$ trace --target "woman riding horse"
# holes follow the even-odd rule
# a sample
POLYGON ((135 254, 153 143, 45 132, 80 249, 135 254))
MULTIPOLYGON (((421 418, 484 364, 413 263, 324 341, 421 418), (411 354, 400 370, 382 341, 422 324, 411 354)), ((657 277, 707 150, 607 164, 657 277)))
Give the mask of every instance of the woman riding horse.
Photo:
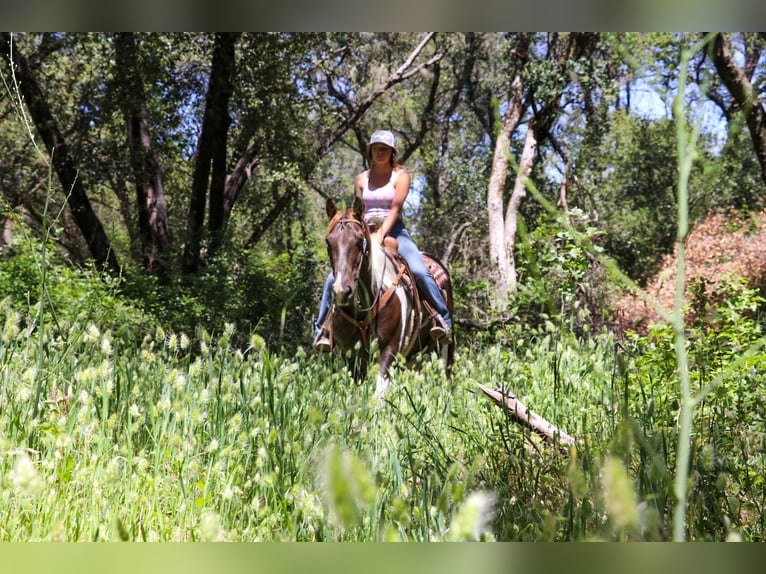
MULTIPOLYGON (((451 342, 452 320, 449 310, 433 277, 424 263, 419 250, 410 237, 402 218, 402 210, 410 188, 410 173, 398 162, 394 134, 387 130, 379 130, 372 134, 367 150, 367 156, 372 167, 356 175, 354 186, 355 196, 361 197, 364 204, 364 220, 373 231, 371 239, 382 245, 385 237, 394 237, 398 242, 398 252, 407 262, 422 295, 436 311, 429 336, 440 343, 447 344, 451 342)), ((331 351, 331 342, 326 323, 327 316, 332 303, 334 278, 331 272, 326 280, 319 312, 315 326, 314 348, 321 351, 331 351)))

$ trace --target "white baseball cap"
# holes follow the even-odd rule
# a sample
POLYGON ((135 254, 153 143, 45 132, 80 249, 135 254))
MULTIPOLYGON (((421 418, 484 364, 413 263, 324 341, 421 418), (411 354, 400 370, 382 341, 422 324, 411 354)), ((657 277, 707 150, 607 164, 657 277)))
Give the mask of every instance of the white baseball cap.
POLYGON ((368 146, 371 146, 375 143, 382 143, 390 147, 396 152, 395 142, 395 138, 394 134, 390 131, 386 130, 378 130, 373 133, 370 139, 368 146))

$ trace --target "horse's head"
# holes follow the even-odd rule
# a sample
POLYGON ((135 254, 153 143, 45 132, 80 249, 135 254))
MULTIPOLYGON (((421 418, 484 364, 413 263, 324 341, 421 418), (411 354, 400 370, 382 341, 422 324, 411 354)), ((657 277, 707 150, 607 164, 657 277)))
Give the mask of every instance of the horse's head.
POLYGON ((368 260, 370 245, 369 233, 363 218, 363 206, 362 201, 359 197, 355 197, 353 207, 346 210, 338 210, 330 198, 326 203, 326 211, 330 221, 326 238, 328 252, 332 265, 334 277, 333 291, 334 301, 338 306, 343 307, 351 304, 359 284, 360 275, 363 271, 363 267, 368 260))

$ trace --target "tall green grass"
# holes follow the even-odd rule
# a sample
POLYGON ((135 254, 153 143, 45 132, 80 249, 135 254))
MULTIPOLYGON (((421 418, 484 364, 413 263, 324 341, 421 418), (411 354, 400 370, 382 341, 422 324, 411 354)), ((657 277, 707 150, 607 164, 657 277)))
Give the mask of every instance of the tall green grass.
MULTIPOLYGON (((191 338, 157 330, 140 343, 87 324, 77 339, 49 332, 42 344, 47 381, 35 415, 34 398, 41 373, 26 351, 41 344, 19 327, 24 318, 7 304, 1 346, 2 383, 0 393, 0 540, 323 540, 346 541, 667 539, 674 507, 673 472, 677 456, 679 394, 672 365, 674 340, 670 331, 658 331, 623 347, 604 335, 585 342, 561 334, 554 325, 521 343, 513 353, 500 343, 458 355, 452 380, 446 379, 435 357, 417 372, 397 367, 390 392, 379 402, 372 399, 373 379, 357 385, 338 357, 284 356, 269 351, 257 336, 246 351, 230 346, 231 330, 214 337, 202 332, 191 338), (514 423, 477 390, 476 383, 511 389, 533 409, 581 441, 569 454, 562 453, 514 423)), ((766 367, 766 357, 759 355, 717 386, 718 401, 697 410, 691 456, 689 522, 693 539, 724 539, 731 533, 751 539, 763 538, 763 400, 756 384, 766 367), (750 379, 742 390, 740 375, 750 379)))
MULTIPOLYGON (((75 340, 48 332, 32 340, 18 327, 21 317, 6 305, 6 322, 0 352, 4 378, 0 395, 1 477, 0 511, 4 517, 0 532, 2 540, 439 540, 494 536, 488 521, 491 495, 484 496, 483 527, 473 533, 449 527, 472 493, 498 492, 496 473, 513 463, 524 477, 540 459, 553 466, 567 464, 562 456, 548 451, 521 430, 509 427, 502 412, 476 391, 475 382, 514 386, 534 407, 582 437, 595 434, 581 423, 608 424, 613 402, 576 354, 545 341, 569 376, 559 382, 549 377, 549 353, 542 362, 514 361, 499 347, 485 354, 459 359, 453 380, 447 380, 435 358, 417 372, 398 369, 393 390, 380 403, 371 398, 372 383, 357 385, 336 358, 283 357, 268 351, 257 337, 245 352, 228 346, 231 330, 214 339, 201 332, 193 345, 189 337, 156 331, 138 346, 128 337, 120 339, 90 323, 75 340), (29 346, 44 354, 47 382, 39 401, 34 401, 41 370, 26 360, 29 346), (602 403, 595 409, 578 408, 591 402, 594 392, 602 403)), ((527 495, 539 499, 544 513, 545 497, 530 484, 515 495, 520 505, 527 495)), ((495 505, 502 509, 508 503, 495 497, 495 505)))

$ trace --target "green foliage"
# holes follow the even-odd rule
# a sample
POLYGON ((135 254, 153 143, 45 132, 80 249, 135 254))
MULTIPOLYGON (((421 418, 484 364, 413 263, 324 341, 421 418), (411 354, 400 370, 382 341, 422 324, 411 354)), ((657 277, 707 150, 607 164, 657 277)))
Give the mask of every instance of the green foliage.
POLYGON ((729 210, 745 211, 762 209, 764 204, 763 191, 763 181, 760 174, 760 166, 753 151, 751 138, 745 124, 733 122, 729 127, 725 143, 719 153, 708 156, 703 163, 702 172, 696 181, 693 205, 695 213, 700 214, 709 209, 724 213, 729 210))
MULTIPOLYGON (((43 240, 26 243, 15 237, 0 264, 0 307, 5 314, 0 346, 0 540, 665 540, 674 511, 693 540, 764 539, 764 360, 760 294, 737 286, 695 290, 696 321, 671 331, 666 325, 618 343, 597 328, 602 299, 600 270, 591 257, 602 248, 639 282, 649 276, 676 236, 676 196, 680 164, 672 121, 644 120, 611 106, 622 79, 603 86, 604 69, 616 63, 637 73, 646 64, 629 52, 655 48, 659 83, 670 86, 683 36, 627 36, 622 58, 566 64, 581 85, 565 91, 563 121, 550 129, 574 161, 568 197, 575 229, 597 245, 588 247, 564 225, 529 208, 535 226, 520 241, 517 323, 463 332, 452 380, 447 380, 434 359, 417 372, 396 367, 391 391, 381 403, 371 399, 372 380, 356 385, 337 357, 310 357, 303 351, 326 268, 321 259, 321 232, 303 184, 320 180, 334 193, 350 187, 346 167, 359 168, 365 129, 393 126, 416 153, 408 162, 425 173, 421 211, 409 226, 437 256, 450 251, 459 311, 455 317, 485 317, 488 284, 482 212, 492 138, 492 104, 518 62, 513 33, 438 37, 423 57, 448 56, 357 109, 401 65, 420 35, 339 33, 325 35, 245 34, 239 52, 227 161, 231 167, 252 144, 259 147, 224 244, 195 276, 148 277, 132 273, 120 282, 62 265, 53 245, 84 267, 83 244, 56 184, 47 183, 21 121, 4 121, 0 182, 8 204, 43 240), (579 439, 567 454, 543 444, 477 391, 476 382, 516 393, 529 407, 579 439), (354 116, 350 132, 322 159, 313 148, 354 116), (279 204, 297 208, 295 217, 267 220, 270 207, 279 204), (429 187, 447 171, 449 193, 438 198, 429 187), (674 499, 688 470, 688 497, 674 499), (687 366, 695 397, 685 401, 687 366), (45 215, 56 212, 55 230, 45 215)), ((121 255, 139 252, 125 151, 124 119, 117 113, 120 73, 113 69, 110 36, 101 34, 18 34, 19 46, 29 54, 86 188, 121 255)), ((212 43, 206 34, 142 35, 141 61, 154 149, 166 175, 171 229, 183 230, 195 139, 199 125, 212 43)), ((740 126, 733 124, 720 156, 702 149, 691 179, 692 217, 710 208, 758 206, 757 168, 740 126)), ((550 61, 538 60, 525 70, 526 88, 540 97, 561 90, 563 79, 550 61)), ((545 179, 556 161, 535 166, 535 178, 545 179)), ((16 118, 9 89, 4 118, 16 118)), ((175 232, 174 257, 183 247, 175 232)))
POLYGON ((223 250, 209 260, 201 272, 193 276, 181 276, 173 275, 163 278, 141 275, 131 276, 124 290, 125 294, 133 299, 170 329, 192 335, 200 329, 213 333, 222 333, 228 323, 237 324, 237 344, 244 344, 251 333, 258 333, 272 345, 294 349, 311 337, 313 321, 321 284, 315 279, 319 265, 312 250, 302 249, 297 252, 269 257, 248 251, 242 251, 237 258, 229 251, 223 250))
POLYGON ((583 150, 583 155, 578 161, 578 177, 582 183, 576 195, 570 198, 570 204, 581 205, 584 210, 588 211, 604 233, 603 248, 631 278, 641 282, 653 274, 662 255, 671 251, 676 235, 676 218, 675 195, 677 176, 674 122, 662 119, 653 121, 644 120, 630 114, 619 112, 612 117, 612 127, 598 146, 583 150))
MULTIPOLYGON (((759 449, 766 437, 763 431, 766 398, 760 384, 766 371, 766 356, 761 349, 743 356, 745 349, 763 343, 762 313, 766 302, 757 291, 747 288, 739 281, 728 281, 707 296, 704 286, 696 286, 690 307, 697 310, 696 320, 689 326, 688 351, 692 390, 698 396, 694 423, 695 433, 692 446, 688 527, 694 538, 702 539, 725 538, 727 525, 738 523, 743 532, 758 539, 763 537, 763 482, 755 477, 766 470, 766 458, 759 449)), ((646 337, 632 337, 627 351, 635 360, 635 369, 626 375, 626 383, 640 398, 639 408, 630 412, 641 427, 641 458, 659 466, 656 471, 640 475, 639 489, 657 491, 656 478, 666 475, 672 459, 668 448, 676 432, 680 398, 674 382, 677 376, 674 358, 674 337, 668 326, 655 325, 646 337), (659 464, 660 457, 667 459, 665 464, 659 464)), ((666 492, 655 499, 668 507, 659 511, 666 512, 672 500, 666 492)))
POLYGON ((98 273, 92 269, 78 270, 63 264, 55 254, 53 241, 47 247, 48 259, 44 259, 39 247, 17 235, 4 256, 0 258, 0 299, 28 319, 30 323, 25 326, 29 334, 42 325, 47 325, 60 333, 70 333, 74 324, 97 323, 104 329, 127 336, 140 337, 142 331, 152 320, 122 295, 120 281, 98 273), (38 306, 42 296, 42 307, 38 306))
POLYGON ((568 213, 569 220, 577 233, 577 237, 557 220, 545 213, 540 215, 533 230, 525 232, 522 226, 516 266, 519 280, 518 291, 514 297, 515 315, 520 317, 523 323, 533 325, 549 317, 555 317, 574 332, 585 333, 604 324, 602 313, 606 299, 604 273, 599 263, 589 250, 601 253, 602 232, 589 222, 581 210, 573 209, 568 213))

